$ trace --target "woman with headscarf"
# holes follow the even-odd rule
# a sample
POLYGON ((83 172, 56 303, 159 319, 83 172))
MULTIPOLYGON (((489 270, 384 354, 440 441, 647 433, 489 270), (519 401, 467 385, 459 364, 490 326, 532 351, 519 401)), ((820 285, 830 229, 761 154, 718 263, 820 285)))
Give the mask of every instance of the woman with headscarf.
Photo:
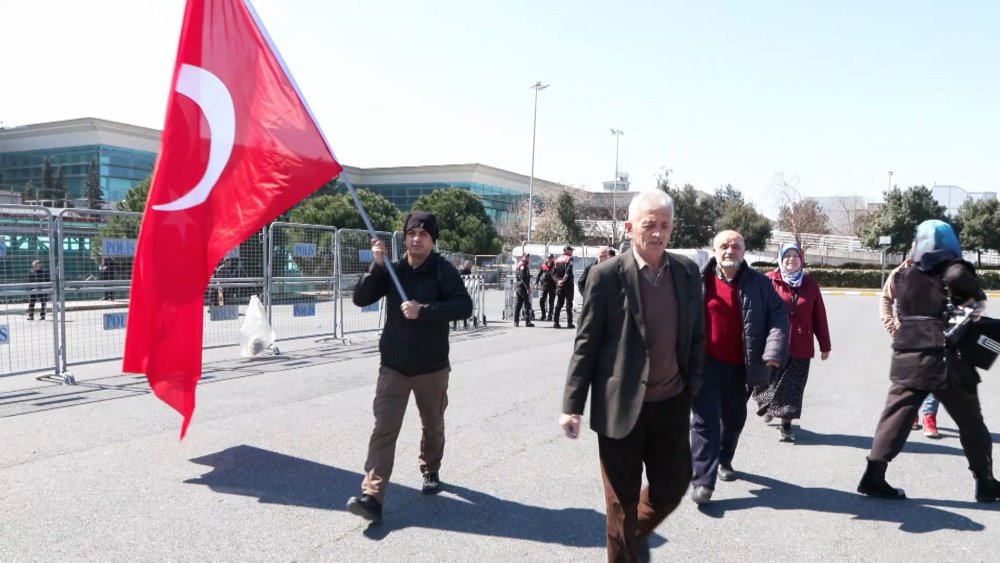
POLYGON ((1000 498, 1000 484, 994 479, 992 471, 992 439, 983 419, 976 387, 980 380, 975 368, 963 359, 957 349, 945 337, 951 315, 949 305, 969 307, 975 320, 983 312, 986 297, 972 265, 961 259, 962 254, 956 235, 949 225, 941 221, 933 220, 921 223, 917 229, 912 266, 896 272, 896 304, 900 325, 893 338, 893 353, 890 374, 891 383, 885 407, 877 426, 866 470, 857 489, 859 493, 878 498, 905 499, 905 493, 889 485, 885 478, 888 463, 899 454, 906 442, 912 421, 925 397, 931 392, 935 394, 958 426, 960 442, 976 482, 975 499, 980 502, 993 502, 1000 498))
POLYGON ((764 417, 766 423, 777 417, 781 420, 780 433, 782 442, 794 442, 792 420, 801 418, 803 398, 811 360, 815 355, 814 340, 818 341, 822 360, 827 360, 831 350, 831 344, 825 308, 820 289, 815 280, 804 273, 802 250, 796 243, 782 245, 779 251, 778 268, 768 274, 776 291, 785 303, 789 319, 789 359, 781 369, 773 371, 768 387, 755 388, 752 395, 759 407, 757 414, 764 417))

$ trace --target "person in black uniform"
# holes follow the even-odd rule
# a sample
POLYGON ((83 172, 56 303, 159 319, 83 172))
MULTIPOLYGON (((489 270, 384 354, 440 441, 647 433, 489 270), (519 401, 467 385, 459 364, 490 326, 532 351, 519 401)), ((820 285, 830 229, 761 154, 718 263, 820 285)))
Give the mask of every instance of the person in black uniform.
POLYGON ((523 307, 525 327, 532 327, 535 325, 531 321, 532 308, 531 301, 531 293, 530 254, 524 253, 516 267, 515 281, 516 301, 514 312, 514 322, 515 326, 519 326, 519 321, 521 317, 521 312, 523 307))
POLYGON ((992 474, 992 438, 984 422, 976 387, 980 380, 975 368, 962 358, 958 350, 946 337, 949 305, 971 307, 973 319, 978 319, 984 309, 986 296, 971 264, 961 259, 962 254, 956 235, 949 225, 941 221, 924 221, 918 226, 913 256, 913 266, 901 269, 895 274, 897 315, 901 323, 893 338, 893 353, 890 374, 891 383, 885 407, 877 426, 866 470, 857 489, 860 494, 880 498, 905 499, 905 492, 889 485, 885 479, 887 466, 901 451, 907 440, 912 422, 925 397, 933 391, 958 426, 960 442, 976 482, 975 499, 980 502, 993 502, 1000 498, 1000 485, 992 474))
POLYGON ((567 328, 575 328, 573 321, 573 300, 574 294, 573 255, 574 249, 570 246, 565 246, 563 255, 556 259, 552 273, 552 277, 555 282, 557 296, 553 319, 553 328, 561 328, 560 321, 560 313, 565 304, 566 308, 567 328))
POLYGON ((535 282, 536 287, 541 286, 540 301, 541 321, 551 321, 554 308, 554 302, 556 290, 556 283, 551 274, 554 268, 555 262, 555 256, 551 253, 544 264, 543 263, 537 276, 535 282))
MULTIPOLYGON (((48 293, 33 293, 29 295, 27 320, 34 320, 34 311, 36 302, 40 302, 41 307, 40 316, 41 321, 46 319, 46 306, 48 299, 48 293)), ((49 270, 43 269, 41 260, 34 260, 32 263, 32 269, 29 273, 28 278, 28 283, 47 283, 51 281, 49 270)))

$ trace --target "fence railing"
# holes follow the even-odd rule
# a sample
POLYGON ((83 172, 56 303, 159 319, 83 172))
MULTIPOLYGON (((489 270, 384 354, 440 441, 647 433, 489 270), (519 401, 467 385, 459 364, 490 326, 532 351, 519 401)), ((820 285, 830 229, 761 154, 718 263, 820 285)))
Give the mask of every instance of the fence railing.
MULTIPOLYGON (((86 363, 122 358, 131 277, 141 213, 66 208, 57 214, 45 207, 0 204, 0 376, 42 372, 65 383, 75 383, 70 368, 86 363)), ((240 329, 251 295, 260 296, 278 338, 338 338, 346 341, 349 335, 380 331, 384 323, 383 302, 362 309, 350 303, 354 286, 373 261, 368 232, 317 225, 276 222, 259 231, 228 253, 216 268, 204 294, 204 347, 238 345, 240 329)), ((485 275, 472 275, 465 280, 475 305, 471 326, 485 326, 485 275)), ((390 251, 387 258, 394 261, 403 257, 403 233, 378 232, 390 251)), ((456 254, 450 260, 476 259, 456 254)))

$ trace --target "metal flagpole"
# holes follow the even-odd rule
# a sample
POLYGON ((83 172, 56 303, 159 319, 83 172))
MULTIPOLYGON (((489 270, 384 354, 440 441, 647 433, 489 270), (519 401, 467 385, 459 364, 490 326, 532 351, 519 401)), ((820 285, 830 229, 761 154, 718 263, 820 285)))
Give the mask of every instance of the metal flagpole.
MULTIPOLYGON (((377 239, 376 233, 372 223, 347 175, 346 170, 342 170, 339 178, 347 187, 354 203, 361 217, 372 240, 377 239)), ((402 302, 410 301, 402 287, 397 275, 391 263, 391 259, 388 252, 383 255, 384 265, 388 272, 396 289, 401 297, 402 302)))

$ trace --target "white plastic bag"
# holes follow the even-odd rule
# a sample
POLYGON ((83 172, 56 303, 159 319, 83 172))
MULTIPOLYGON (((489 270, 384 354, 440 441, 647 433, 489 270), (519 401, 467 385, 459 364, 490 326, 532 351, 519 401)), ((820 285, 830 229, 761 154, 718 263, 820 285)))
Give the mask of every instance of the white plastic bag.
POLYGON ((266 312, 262 303, 255 294, 250 300, 244 322, 240 330, 241 357, 255 357, 269 348, 276 341, 276 336, 268 320, 266 312))

